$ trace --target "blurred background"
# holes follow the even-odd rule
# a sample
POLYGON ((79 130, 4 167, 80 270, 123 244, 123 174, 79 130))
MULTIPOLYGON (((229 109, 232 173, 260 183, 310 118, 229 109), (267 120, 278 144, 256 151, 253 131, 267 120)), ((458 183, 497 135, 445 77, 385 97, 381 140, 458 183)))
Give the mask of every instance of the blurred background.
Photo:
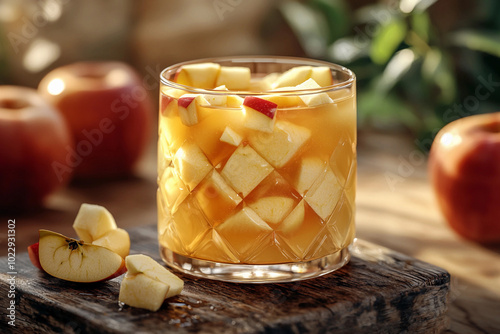
MULTIPOLYGON (((306 0, 302 1, 184 0, 167 1, 153 0, 138 1, 126 0, 0 0, 0 83, 36 87, 41 78, 51 70, 62 65, 82 60, 122 60, 134 66, 143 77, 156 77, 162 68, 180 61, 214 56, 264 54, 309 57, 335 62, 355 70, 358 81, 358 113, 360 134, 366 130, 402 132, 410 135, 422 151, 428 149, 430 140, 445 123, 469 115, 500 110, 500 94, 496 91, 500 85, 500 2, 493 0, 393 0, 385 1, 363 0, 306 0)), ((150 94, 156 98, 158 86, 151 85, 150 94)))

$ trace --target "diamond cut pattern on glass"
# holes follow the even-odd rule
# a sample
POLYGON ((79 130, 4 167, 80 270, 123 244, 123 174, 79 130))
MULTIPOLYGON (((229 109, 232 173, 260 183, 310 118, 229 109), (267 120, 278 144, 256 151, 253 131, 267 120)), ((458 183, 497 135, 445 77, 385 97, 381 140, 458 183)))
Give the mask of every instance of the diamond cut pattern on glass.
POLYGON ((338 181, 336 176, 330 168, 326 168, 307 192, 304 197, 305 200, 318 215, 320 217, 325 220, 331 215, 342 193, 342 188, 338 181))
POLYGON ((288 246, 286 242, 282 240, 281 236, 271 233, 264 238, 259 244, 254 244, 252 249, 248 252, 247 256, 244 260, 245 262, 254 263, 264 264, 279 263, 294 262, 298 260, 298 258, 294 253, 288 246))
POLYGON ((206 233, 192 254, 192 256, 197 258, 210 260, 211 261, 233 263, 237 263, 240 261, 238 259, 232 252, 220 236, 216 230, 212 229, 207 233, 206 233))
POLYGON ((346 246, 351 242, 346 242, 346 240, 351 240, 354 236, 354 221, 353 208, 346 194, 343 194, 333 214, 327 224, 329 232, 333 239, 336 244, 340 247, 346 246))
POLYGON ((240 196, 233 190, 216 170, 213 170, 205 179, 201 181, 197 188, 195 189, 194 194, 201 208, 214 226, 215 226, 222 222, 231 215, 236 207, 242 200, 240 196))
POLYGON ((355 146, 352 145, 353 142, 345 133, 340 139, 336 146, 334 151, 330 157, 330 166, 332 170, 337 177, 341 185, 345 187, 347 181, 355 172, 355 161, 356 153, 355 146))
POLYGON ((207 218, 202 211, 193 195, 190 195, 180 204, 177 211, 172 216, 172 225, 174 225, 177 235, 187 252, 190 254, 195 250, 199 242, 207 231, 211 228, 207 218))
POLYGON ((180 177, 178 176, 173 167, 167 167, 164 171, 162 175, 159 175, 159 180, 160 186, 159 188, 161 195, 160 195, 165 202, 167 207, 171 210, 172 214, 176 212, 178 207, 184 200, 189 194, 189 190, 180 177))
POLYGON ((244 258, 248 255, 247 253, 255 244, 259 244, 263 239, 273 231, 271 227, 267 224, 251 209, 247 207, 245 207, 237 212, 223 223, 216 227, 217 231, 240 259, 244 258))

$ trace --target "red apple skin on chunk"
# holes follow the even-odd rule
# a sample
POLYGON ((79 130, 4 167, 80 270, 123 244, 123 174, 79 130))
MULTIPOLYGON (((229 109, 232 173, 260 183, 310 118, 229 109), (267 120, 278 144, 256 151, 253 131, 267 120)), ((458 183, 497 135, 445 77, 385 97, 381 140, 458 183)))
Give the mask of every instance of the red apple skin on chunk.
POLYGON ((489 114, 467 117, 448 124, 438 134, 433 143, 429 158, 429 171, 433 187, 441 210, 451 228, 463 238, 480 243, 500 243, 500 113, 489 114))
POLYGON ((189 96, 191 97, 183 97, 179 98, 178 103, 179 106, 185 108, 186 108, 192 103, 195 98, 194 96, 189 96))
POLYGON ((273 102, 262 99, 257 97, 251 96, 246 96, 243 102, 243 105, 255 110, 259 112, 272 119, 273 119, 277 109, 277 104, 273 102))
POLYGON ((43 269, 40 263, 39 256, 39 244, 38 242, 36 243, 31 245, 27 247, 29 257, 32 264, 36 267, 43 270, 43 269))

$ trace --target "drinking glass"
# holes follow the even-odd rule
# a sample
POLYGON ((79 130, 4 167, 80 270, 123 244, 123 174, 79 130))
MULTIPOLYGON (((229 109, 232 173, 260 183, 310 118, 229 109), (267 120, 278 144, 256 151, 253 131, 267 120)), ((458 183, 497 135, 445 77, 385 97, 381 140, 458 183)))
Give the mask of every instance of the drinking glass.
POLYGON ((350 70, 338 65, 315 60, 286 57, 253 57, 207 58, 167 67, 161 74, 158 155, 158 231, 161 256, 166 264, 181 271, 195 276, 224 281, 249 283, 288 282, 320 276, 338 269, 349 261, 348 247, 353 241, 355 234, 354 220, 356 177, 356 99, 355 76, 350 70), (310 83, 323 82, 322 86, 310 83))

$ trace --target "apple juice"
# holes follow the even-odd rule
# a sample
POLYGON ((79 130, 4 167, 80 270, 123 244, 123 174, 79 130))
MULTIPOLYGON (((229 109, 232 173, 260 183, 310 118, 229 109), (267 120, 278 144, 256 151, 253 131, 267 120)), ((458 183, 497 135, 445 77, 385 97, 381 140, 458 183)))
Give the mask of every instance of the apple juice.
POLYGON ((228 66, 208 62, 178 67, 171 75, 171 82, 162 82, 160 101, 158 154, 158 224, 159 242, 163 258, 168 264, 175 257, 226 264, 267 265, 289 263, 305 263, 330 256, 341 262, 345 256, 343 252, 354 239, 354 223, 356 168, 356 116, 355 83, 339 76, 335 68, 313 65, 290 66, 281 72, 251 72, 250 67, 228 66))

